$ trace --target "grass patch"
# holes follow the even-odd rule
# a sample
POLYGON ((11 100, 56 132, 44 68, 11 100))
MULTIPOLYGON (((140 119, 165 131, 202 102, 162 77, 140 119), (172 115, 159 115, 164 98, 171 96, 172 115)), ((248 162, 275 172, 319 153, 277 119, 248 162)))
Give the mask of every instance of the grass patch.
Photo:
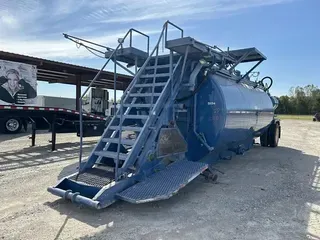
POLYGON ((285 119, 304 120, 312 121, 313 117, 312 115, 285 115, 280 114, 276 116, 282 120, 285 119))

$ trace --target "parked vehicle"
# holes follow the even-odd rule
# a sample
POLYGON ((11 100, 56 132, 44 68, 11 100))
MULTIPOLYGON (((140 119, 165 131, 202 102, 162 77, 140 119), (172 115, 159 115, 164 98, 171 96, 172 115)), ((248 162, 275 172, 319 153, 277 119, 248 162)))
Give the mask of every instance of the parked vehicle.
MULTIPOLYGON (((6 133, 19 133, 22 129, 27 130, 28 124, 33 123, 37 129, 51 129, 53 122, 57 123, 56 132, 75 132, 79 131, 79 111, 76 110, 76 99, 60 97, 37 95, 37 71, 36 66, 22 63, 0 60, 0 131, 6 133)), ((84 128, 88 127, 94 131, 86 131, 88 137, 91 133, 94 135, 101 134, 105 126, 105 113, 108 107, 108 90, 92 88, 89 92, 85 106, 84 104, 83 114, 84 128)))

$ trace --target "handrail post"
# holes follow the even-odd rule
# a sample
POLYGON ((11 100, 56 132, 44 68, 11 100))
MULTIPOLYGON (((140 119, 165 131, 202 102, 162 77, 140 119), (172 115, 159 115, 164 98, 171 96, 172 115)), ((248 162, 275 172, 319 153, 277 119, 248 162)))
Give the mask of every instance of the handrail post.
POLYGON ((130 45, 128 46, 132 47, 132 29, 130 29, 130 45))
POLYGON ((78 174, 77 174, 76 179, 76 181, 81 171, 82 154, 83 148, 83 123, 82 106, 82 97, 80 97, 79 100, 79 125, 80 141, 79 158, 78 174))
POLYGON ((117 150, 117 154, 115 166, 115 181, 118 181, 119 177, 118 171, 119 165, 119 161, 120 149, 122 137, 122 129, 123 113, 123 98, 121 98, 120 103, 120 119, 119 130, 119 134, 117 150))
POLYGON ((171 89, 171 94, 170 94, 171 96, 173 109, 172 110, 172 119, 174 122, 174 107, 173 92, 173 83, 174 85, 173 78, 173 52, 174 51, 170 50, 170 65, 169 69, 170 73, 171 89))
POLYGON ((152 114, 154 98, 154 94, 155 86, 154 88, 155 83, 157 68, 158 62, 158 58, 159 46, 157 46, 156 51, 156 55, 154 69, 153 83, 152 90, 151 105, 150 107, 149 114, 152 114))
POLYGON ((116 111, 117 109, 116 104, 117 106, 116 99, 116 88, 117 90, 116 85, 117 78, 116 67, 116 55, 115 53, 114 60, 114 115, 116 115, 116 111))

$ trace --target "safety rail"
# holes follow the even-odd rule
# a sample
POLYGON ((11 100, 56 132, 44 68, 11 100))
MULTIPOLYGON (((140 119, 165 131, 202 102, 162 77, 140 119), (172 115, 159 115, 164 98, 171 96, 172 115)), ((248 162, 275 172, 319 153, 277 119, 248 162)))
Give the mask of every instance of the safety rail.
POLYGON ((128 31, 130 31, 130 42, 129 46, 132 47, 132 32, 135 32, 141 35, 146 37, 147 39, 147 52, 149 56, 149 51, 150 37, 147 35, 135 29, 132 28, 128 31))
MULTIPOLYGON (((135 150, 136 152, 135 148, 136 144, 140 141, 141 137, 145 131, 147 129, 148 129, 152 121, 150 120, 153 116, 151 113, 155 112, 156 108, 160 107, 159 103, 164 100, 165 94, 168 88, 169 84, 172 86, 171 89, 173 92, 173 76, 176 70, 180 64, 182 57, 180 57, 173 71, 171 69, 170 74, 171 74, 161 94, 154 105, 153 104, 153 102, 150 103, 152 103, 153 107, 150 107, 149 116, 135 143, 132 148, 132 150, 129 154, 128 159, 127 157, 128 160, 135 150)), ((166 35, 165 36, 163 35, 167 33, 168 26, 169 24, 174 26, 180 30, 181 30, 181 37, 183 37, 183 30, 179 27, 169 21, 167 21, 164 25, 159 37, 159 38, 153 50, 141 68, 138 74, 134 79, 135 82, 148 64, 154 53, 156 52, 155 65, 156 67, 158 56, 158 52, 161 41, 164 37, 165 38, 167 42, 166 35)), ((121 137, 119 137, 117 153, 116 166, 116 182, 118 179, 118 169, 120 149, 121 141, 121 137)), ((123 100, 122 98, 120 104, 120 108, 118 111, 123 112, 123 100)), ((128 164, 129 166, 129 162, 125 161, 122 167, 127 167, 128 164)), ((120 134, 121 134, 122 125, 122 121, 121 120, 119 128, 120 134)), ((155 78, 156 68, 155 68, 153 80, 153 84, 155 80, 155 78)), ((154 85, 152 91, 152 101, 153 101, 154 90, 154 85)), ((170 64, 172 64, 172 54, 170 54, 170 64)), ((179 80, 182 81, 181 77, 179 80)), ((130 88, 128 87, 127 91, 130 88)), ((172 68, 172 66, 169 67, 172 68)), ((122 117, 121 115, 120 118, 122 117)))
MULTIPOLYGON (((122 96, 120 102, 120 106, 115 116, 113 117, 116 118, 119 112, 120 114, 119 134, 119 137, 117 151, 115 167, 115 181, 119 180, 118 179, 118 172, 119 160, 121 141, 121 136, 123 121, 122 122, 123 108, 123 103, 128 94, 127 93, 131 88, 135 82, 139 79, 141 74, 145 69, 145 68, 149 63, 155 51, 157 50, 157 58, 158 56, 158 49, 165 30, 167 27, 167 22, 166 22, 161 33, 158 41, 155 47, 146 60, 143 65, 139 70, 132 81, 131 82, 129 86, 125 91, 122 96)), ((113 121, 110 121, 109 125, 107 128, 111 125, 113 121)), ((153 93, 152 95, 154 94, 154 90, 153 88, 153 93)), ((152 97, 153 100, 153 96, 152 97)))
MULTIPOLYGON (((82 109, 83 103, 82 105, 82 100, 94 83, 100 76, 103 71, 107 65, 110 61, 111 60, 116 56, 117 50, 121 47, 125 40, 128 36, 130 33, 130 46, 132 46, 132 32, 134 31, 142 35, 147 37, 148 40, 147 45, 148 51, 149 47, 149 36, 139 31, 132 28, 125 34, 121 41, 115 49, 108 48, 110 49, 108 50, 113 52, 111 54, 103 66, 96 75, 79 99, 79 124, 80 140, 79 161, 79 171, 77 176, 77 178, 80 173, 81 169, 82 156, 83 146, 83 124, 82 109)), ((106 48, 105 47, 101 45, 93 43, 89 41, 81 39, 81 40, 102 47, 106 48)), ((114 82, 115 87, 114 91, 116 91, 116 76, 115 79, 115 84, 114 82)), ((63 35, 66 37, 69 35, 65 34, 63 35)), ((132 82, 131 82, 129 86, 132 86, 132 82)), ((116 61, 114 62, 115 66, 116 66, 116 61)), ((73 37, 75 38, 79 40, 79 38, 73 37)), ((115 100, 115 105, 116 103, 116 98, 115 100)), ((78 43, 79 45, 79 42, 75 42, 78 43)))
POLYGON ((168 25, 170 25, 178 29, 179 31, 180 29, 181 34, 181 38, 183 38, 184 31, 183 30, 183 29, 169 21, 166 21, 165 25, 164 23, 165 33, 165 39, 164 37, 165 41, 169 40, 167 38, 168 25))

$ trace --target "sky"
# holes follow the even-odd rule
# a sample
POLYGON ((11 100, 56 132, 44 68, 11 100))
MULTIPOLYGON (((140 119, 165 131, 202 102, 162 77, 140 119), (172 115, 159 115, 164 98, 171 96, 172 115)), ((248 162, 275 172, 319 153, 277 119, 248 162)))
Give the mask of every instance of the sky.
MULTIPOLYGON (((164 22, 170 20, 184 29, 185 34, 207 44, 220 46, 223 50, 230 46, 230 49, 255 47, 269 58, 259 66, 260 76, 271 76, 274 80, 274 84, 271 90, 272 94, 278 96, 288 94, 290 87, 311 84, 320 85, 320 78, 317 71, 320 65, 320 31, 318 25, 320 21, 320 0, 314 0, 176 0, 172 1, 166 0, 151 1, 147 0, 110 0, 106 1, 86 0, 0 0, 0 50, 86 66, 100 69, 105 61, 82 48, 78 49, 74 43, 62 37, 62 33, 67 33, 111 47, 116 47, 118 38, 123 36, 129 28, 134 28, 148 34, 151 38, 150 45, 152 50, 157 41, 164 22)), ((75 86, 38 82, 38 95, 46 95, 68 97, 75 97, 75 86)), ((132 41, 143 48, 145 43, 141 38, 137 37, 132 41)), ((177 33, 171 29, 169 36, 174 37, 177 33)), ((107 70, 111 70, 114 66, 108 65, 107 70)))

